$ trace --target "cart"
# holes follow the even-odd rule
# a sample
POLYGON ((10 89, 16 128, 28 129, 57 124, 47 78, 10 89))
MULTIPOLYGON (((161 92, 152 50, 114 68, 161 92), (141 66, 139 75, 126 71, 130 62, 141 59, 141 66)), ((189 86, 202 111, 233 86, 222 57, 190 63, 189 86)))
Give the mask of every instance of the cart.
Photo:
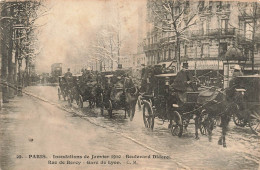
POLYGON ((125 112, 125 119, 127 111, 129 114, 129 108, 127 103, 126 100, 124 85, 125 77, 128 70, 118 70, 114 72, 107 72, 101 73, 102 80, 101 85, 101 90, 99 90, 100 94, 98 96, 100 103, 101 114, 103 115, 105 109, 106 111, 107 109, 110 118, 112 118, 113 110, 124 110, 125 112))
POLYGON ((237 112, 233 115, 233 120, 236 125, 242 127, 249 126, 254 134, 259 135, 260 129, 260 75, 249 75, 247 76, 241 76, 237 77, 238 83, 237 87, 236 88, 236 93, 241 93, 242 97, 239 103, 237 103, 238 108, 239 108, 237 112))

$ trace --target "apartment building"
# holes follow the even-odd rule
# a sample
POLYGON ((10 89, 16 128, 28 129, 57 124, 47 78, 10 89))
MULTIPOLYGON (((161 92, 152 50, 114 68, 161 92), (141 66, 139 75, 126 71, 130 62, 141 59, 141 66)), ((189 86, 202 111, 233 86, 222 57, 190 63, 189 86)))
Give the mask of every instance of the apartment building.
MULTIPOLYGON (((147 3, 147 14, 148 22, 151 26, 150 30, 147 32, 146 43, 144 47, 147 63, 149 65, 165 63, 167 65, 173 62, 173 65, 177 68, 177 64, 181 65, 182 62, 188 62, 190 70, 223 70, 223 61, 230 60, 244 64, 244 68, 248 70, 260 70, 260 56, 259 52, 260 46, 260 29, 256 29, 259 27, 260 11, 260 6, 258 2, 239 2, 217 1, 182 1, 176 5, 170 7, 173 11, 172 16, 173 20, 169 20, 170 16, 166 15, 158 17, 160 14, 160 7, 155 10, 154 6, 158 7, 158 1, 148 0, 147 3), (169 26, 169 22, 173 22, 175 21, 179 21, 174 24, 184 25, 183 33, 184 39, 181 34, 179 42, 177 45, 176 34, 174 31, 168 31, 163 28, 169 26), (192 11, 194 24, 185 29, 185 23, 187 23, 187 17, 192 11), (227 58, 226 54, 228 50, 235 50, 239 53, 241 53, 238 58, 236 54, 233 58, 227 58), (176 54, 176 50, 178 50, 177 55, 176 54)), ((161 10, 165 10, 163 7, 161 10)))

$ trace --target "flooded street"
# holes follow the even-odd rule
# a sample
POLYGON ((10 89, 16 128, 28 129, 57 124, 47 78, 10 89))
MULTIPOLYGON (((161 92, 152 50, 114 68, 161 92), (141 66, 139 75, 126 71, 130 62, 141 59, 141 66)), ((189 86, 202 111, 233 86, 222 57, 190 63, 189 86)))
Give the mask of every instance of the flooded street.
POLYGON ((232 121, 230 123, 230 130, 227 137, 227 148, 218 145, 217 141, 220 135, 220 128, 217 127, 213 132, 213 137, 212 142, 208 142, 207 136, 200 135, 200 140, 194 139, 194 124, 189 124, 188 131, 182 138, 172 136, 168 128, 168 122, 164 123, 156 118, 154 131, 146 129, 143 123, 142 113, 138 108, 133 121, 124 118, 124 111, 114 111, 112 120, 109 117, 106 110, 102 117, 98 108, 90 109, 85 102, 83 109, 78 109, 75 102, 71 108, 65 100, 58 101, 57 91, 57 87, 45 86, 35 86, 24 89, 29 93, 39 97, 38 99, 31 96, 25 95, 21 98, 17 97, 8 104, 4 106, 0 113, 0 169, 4 170, 15 169, 58 169, 140 169, 251 169, 258 169, 260 157, 259 150, 259 137, 253 135, 248 127, 242 128, 236 127, 232 121))

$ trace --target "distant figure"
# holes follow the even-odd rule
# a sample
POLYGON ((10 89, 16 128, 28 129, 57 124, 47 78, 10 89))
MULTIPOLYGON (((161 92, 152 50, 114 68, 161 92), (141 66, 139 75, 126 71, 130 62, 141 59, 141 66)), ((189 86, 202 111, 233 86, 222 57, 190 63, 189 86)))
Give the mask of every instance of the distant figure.
POLYGON ((66 73, 65 73, 64 77, 67 79, 72 77, 72 72, 71 74, 70 69, 69 67, 66 73))

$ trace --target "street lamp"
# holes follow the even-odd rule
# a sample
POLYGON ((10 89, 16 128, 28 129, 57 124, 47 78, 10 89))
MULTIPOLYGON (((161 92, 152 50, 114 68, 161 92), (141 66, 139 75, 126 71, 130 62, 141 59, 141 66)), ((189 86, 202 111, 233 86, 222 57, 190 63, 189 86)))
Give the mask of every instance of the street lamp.
POLYGON ((18 57, 18 91, 17 95, 19 96, 23 96, 22 93, 22 89, 21 74, 22 60, 23 58, 22 57, 18 57))

